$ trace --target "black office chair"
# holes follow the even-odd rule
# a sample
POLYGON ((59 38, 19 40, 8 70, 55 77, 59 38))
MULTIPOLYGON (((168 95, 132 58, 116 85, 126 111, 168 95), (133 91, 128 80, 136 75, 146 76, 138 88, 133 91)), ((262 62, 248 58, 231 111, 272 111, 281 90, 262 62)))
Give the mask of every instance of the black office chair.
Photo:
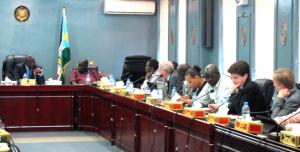
POLYGON ((296 88, 300 90, 300 83, 296 83, 295 86, 296 84, 296 88))
MULTIPOLYGON (((96 70, 94 71, 98 72, 98 66, 96 65, 88 65, 88 70, 96 70)), ((78 64, 77 66, 75 66, 71 69, 74 70, 78 70, 78 64)))
POLYGON ((135 87, 140 87, 144 80, 145 72, 145 70, 146 62, 152 58, 148 56, 138 55, 134 55, 132 56, 127 56, 124 61, 123 71, 122 73, 121 80, 125 83, 128 78, 133 82, 135 87))
POLYGON ((263 95, 265 99, 265 103, 267 110, 270 110, 272 105, 271 106, 272 101, 273 93, 274 95, 274 90, 273 81, 269 79, 256 79, 255 81, 263 95))
POLYGON ((14 72, 15 65, 19 63, 25 62, 25 59, 26 55, 16 54, 12 55, 7 55, 5 60, 3 61, 2 74, 2 80, 5 80, 6 75, 9 79, 14 80, 15 80, 13 72, 14 72))

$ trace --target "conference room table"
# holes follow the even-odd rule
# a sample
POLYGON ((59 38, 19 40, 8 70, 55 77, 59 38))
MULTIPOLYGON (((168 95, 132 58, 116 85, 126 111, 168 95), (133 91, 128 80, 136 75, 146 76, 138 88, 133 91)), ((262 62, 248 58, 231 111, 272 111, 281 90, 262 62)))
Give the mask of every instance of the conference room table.
POLYGON ((190 118, 185 116, 180 113, 168 110, 162 107, 150 105, 144 102, 135 100, 129 97, 122 96, 87 85, 76 85, 72 86, 67 85, 63 86, 0 86, 0 117, 5 124, 8 131, 56 131, 75 130, 92 131, 97 133, 114 145, 125 151, 148 152, 172 152, 176 151, 197 152, 228 151, 270 151, 300 151, 300 150, 268 139, 262 139, 255 135, 240 132, 236 130, 223 126, 209 124, 203 120, 190 118))

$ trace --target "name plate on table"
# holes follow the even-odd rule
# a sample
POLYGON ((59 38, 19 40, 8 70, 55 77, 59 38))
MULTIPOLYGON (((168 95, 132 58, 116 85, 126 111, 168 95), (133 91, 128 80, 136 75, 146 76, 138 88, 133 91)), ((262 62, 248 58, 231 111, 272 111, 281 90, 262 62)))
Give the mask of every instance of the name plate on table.
POLYGON ((36 85, 36 80, 34 79, 20 79, 20 85, 25 86, 32 86, 36 85))
POLYGON ((240 131, 249 133, 258 134, 262 132, 263 130, 263 124, 261 122, 253 121, 249 121, 238 119, 237 118, 235 122, 235 126, 234 128, 240 131))
POLYGON ((161 100, 155 97, 146 97, 146 103, 147 103, 151 105, 159 105, 163 102, 161 100))
POLYGON ((0 152, 10 152, 10 148, 8 147, 7 143, 0 143, 0 152))
POLYGON ((112 87, 112 84, 111 84, 107 82, 97 81, 97 84, 98 88, 102 89, 103 90, 110 91, 112 87))
POLYGON ((186 117, 199 118, 205 118, 205 110, 200 108, 196 108, 186 107, 183 109, 183 115, 188 116, 186 117))
POLYGON ((296 133, 291 131, 281 131, 280 134, 280 142, 291 146, 298 147, 299 149, 300 145, 300 133, 296 133))
POLYGON ((6 141, 10 141, 12 139, 10 133, 3 129, 0 129, 0 137, 4 138, 6 141))
POLYGON ((133 92, 131 95, 132 98, 136 100, 145 100, 145 96, 146 96, 145 92, 133 92))
POLYGON ((3 85, 8 86, 17 85, 17 81, 1 81, 1 85, 3 85))
POLYGON ((62 81, 52 80, 50 81, 45 81, 45 85, 62 85, 62 81))
POLYGON ((230 116, 226 115, 210 114, 209 113, 207 119, 208 123, 215 124, 225 125, 229 125, 230 121, 230 116))
POLYGON ((167 109, 174 111, 178 111, 183 110, 183 102, 179 101, 175 102, 169 101, 164 101, 164 107, 167 109))
POLYGON ((117 87, 112 87, 112 88, 111 92, 114 93, 124 96, 126 96, 128 92, 127 91, 125 86, 117 86, 119 87, 115 86, 117 87))

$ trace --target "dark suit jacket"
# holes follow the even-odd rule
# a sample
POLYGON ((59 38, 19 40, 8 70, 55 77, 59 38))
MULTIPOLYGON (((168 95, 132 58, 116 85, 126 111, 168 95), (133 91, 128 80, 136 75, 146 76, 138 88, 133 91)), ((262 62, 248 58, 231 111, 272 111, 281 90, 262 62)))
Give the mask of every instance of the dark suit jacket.
MULTIPOLYGON (((236 93, 232 93, 230 97, 229 98, 229 110, 228 114, 236 114, 241 115, 243 105, 245 101, 247 101, 250 109, 250 112, 262 112, 267 110, 265 103, 264 97, 262 93, 260 92, 258 87, 257 84, 249 79, 249 80, 246 81, 243 87, 244 88, 240 90, 236 93)), ((251 114, 251 116, 254 116, 258 114, 256 114, 251 114)), ((268 115, 263 113, 261 114, 258 115, 268 115)))
MULTIPOLYGON (((15 81, 17 81, 23 78, 24 73, 27 73, 25 65, 25 63, 20 63, 16 65, 14 69, 14 77, 15 81)), ((32 77, 31 75, 30 79, 36 79, 37 84, 45 84, 45 80, 43 75, 39 76, 39 75, 34 76, 32 73, 32 77)), ((37 65, 35 66, 38 68, 42 68, 41 66, 37 65)))
POLYGON ((174 87, 176 88, 176 92, 180 94, 182 94, 183 82, 180 82, 179 77, 177 71, 174 71, 170 76, 170 78, 168 82, 168 96, 171 97, 172 95, 172 88, 174 87))

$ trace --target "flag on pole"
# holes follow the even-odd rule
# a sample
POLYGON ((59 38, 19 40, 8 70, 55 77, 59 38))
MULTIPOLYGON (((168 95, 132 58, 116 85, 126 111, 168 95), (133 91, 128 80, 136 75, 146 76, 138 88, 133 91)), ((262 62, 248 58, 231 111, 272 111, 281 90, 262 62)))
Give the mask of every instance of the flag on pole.
POLYGON ((62 16, 61 33, 61 37, 57 62, 58 65, 57 72, 56 80, 61 80, 63 85, 65 81, 65 75, 66 67, 70 61, 71 56, 70 53, 70 45, 68 39, 67 22, 65 12, 65 8, 63 8, 62 12, 62 16))

